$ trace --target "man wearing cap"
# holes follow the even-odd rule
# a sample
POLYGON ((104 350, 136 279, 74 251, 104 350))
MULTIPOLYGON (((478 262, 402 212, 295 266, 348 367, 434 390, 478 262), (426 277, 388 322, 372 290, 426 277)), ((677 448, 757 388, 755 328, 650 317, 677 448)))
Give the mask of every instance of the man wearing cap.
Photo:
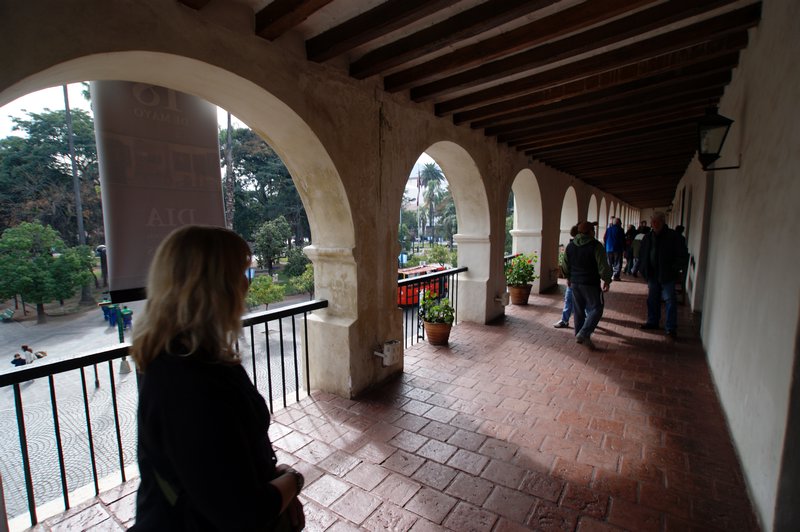
POLYGON ((602 317, 604 305, 603 292, 608 292, 611 281, 611 269, 608 263, 604 245, 594 238, 594 225, 585 221, 578 224, 578 233, 566 249, 566 254, 562 266, 568 285, 572 289, 574 309, 576 342, 584 345, 590 349, 594 349, 594 345, 591 339, 591 335, 602 317))

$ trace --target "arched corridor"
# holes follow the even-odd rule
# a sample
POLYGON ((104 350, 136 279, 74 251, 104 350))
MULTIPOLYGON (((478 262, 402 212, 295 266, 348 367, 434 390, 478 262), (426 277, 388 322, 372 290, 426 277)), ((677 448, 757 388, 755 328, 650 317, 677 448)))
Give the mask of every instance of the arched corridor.
MULTIPOLYGON (((505 320, 490 327, 466 323, 454 328, 449 349, 418 344, 408 351, 405 374, 373 394, 355 401, 320 392, 276 414, 270 433, 281 459, 306 473, 307 485, 303 497, 307 519, 314 529, 347 528, 407 530, 440 526, 450 530, 528 528, 562 530, 588 529, 653 530, 757 530, 742 477, 699 340, 697 325, 684 305, 680 308, 680 336, 676 342, 637 327, 645 311, 645 283, 628 279, 613 284, 606 300, 606 312, 595 335, 597 351, 589 351, 574 342, 571 329, 555 329, 550 325, 560 313, 563 292, 532 296, 529 305, 509 307, 505 320)), ((131 514, 124 512, 135 496, 135 482, 112 496, 91 502, 96 512, 108 511, 124 525, 131 514)), ((64 527, 81 512, 58 524, 64 527)))

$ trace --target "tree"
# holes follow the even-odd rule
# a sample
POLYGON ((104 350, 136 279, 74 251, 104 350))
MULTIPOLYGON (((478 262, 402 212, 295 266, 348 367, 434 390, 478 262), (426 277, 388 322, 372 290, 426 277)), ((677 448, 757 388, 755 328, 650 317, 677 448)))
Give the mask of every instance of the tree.
MULTIPOLYGON (((41 113, 28 113, 27 118, 13 118, 14 129, 22 132, 25 137, 11 136, 0 140, 0 230, 26 222, 36 221, 54 228, 69 245, 77 244, 77 215, 70 157, 68 130, 65 111, 45 111, 41 113)), ((85 225, 91 242, 102 243, 104 238, 93 121, 87 112, 76 109, 71 111, 76 171, 81 178, 80 191, 85 225)))
POLYGON ((453 238, 458 230, 456 210, 455 203, 449 190, 445 190, 438 207, 439 215, 443 231, 443 235, 449 242, 449 247, 453 248, 453 238))
POLYGON ((310 261, 300 248, 295 247, 289 250, 287 254, 287 264, 284 270, 289 277, 294 277, 302 275, 310 261))
POLYGON ((450 252, 448 248, 444 246, 435 244, 427 253, 427 258, 429 262, 433 262, 441 264, 448 264, 450 261, 450 252))
POLYGON ((286 254, 288 247, 288 241, 291 235, 291 229, 287 221, 283 216, 279 216, 277 219, 265 222, 256 232, 254 250, 260 267, 266 265, 270 274, 272 274, 274 261, 286 254))
POLYGON ((314 279, 314 271, 313 264, 307 263, 304 271, 301 275, 290 278, 290 283, 295 290, 300 293, 309 293, 309 299, 313 299, 315 286, 314 279))
MULTIPOLYGON (((444 175, 435 163, 426 163, 419 174, 418 177, 417 205, 419 206, 420 194, 420 189, 428 190, 430 183, 434 182, 440 184, 444 179, 444 175)), ((432 225, 433 212, 431 209, 429 219, 432 225)))
POLYGON ((436 180, 432 180, 427 183, 427 187, 424 196, 425 205, 428 211, 428 221, 430 230, 430 234, 432 241, 435 241, 435 205, 441 200, 443 192, 441 182, 436 180))
POLYGON ((284 298, 285 291, 283 286, 273 282, 271 276, 262 275, 255 277, 250 285, 246 299, 246 303, 252 307, 265 304, 265 311, 270 303, 282 301, 284 298))
POLYGON ((73 296, 81 286, 90 281, 92 277, 91 268, 93 260, 88 247, 83 247, 68 249, 53 228, 36 223, 25 222, 16 227, 6 229, 0 238, 0 279, 4 279, 0 287, 0 297, 5 298, 18 294, 28 301, 36 304, 38 323, 45 323, 44 304, 57 299, 62 300, 73 296))
MULTIPOLYGON (((289 224, 297 242, 310 237, 310 229, 305 210, 290 174, 283 162, 270 146, 254 132, 247 128, 238 128, 231 131, 231 150, 232 174, 235 180, 233 229, 247 240, 252 240, 259 227, 267 220, 283 216, 289 224)), ((227 134, 220 137, 220 144, 226 143, 228 138, 227 134)), ((225 160, 227 149, 221 152, 221 160, 225 160)))

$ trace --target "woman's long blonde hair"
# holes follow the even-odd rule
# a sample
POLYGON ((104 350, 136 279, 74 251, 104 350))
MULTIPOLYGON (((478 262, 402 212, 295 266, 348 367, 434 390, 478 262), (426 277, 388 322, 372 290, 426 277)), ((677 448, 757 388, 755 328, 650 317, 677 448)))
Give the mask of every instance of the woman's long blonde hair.
POLYGON ((235 344, 240 328, 246 294, 245 270, 249 266, 251 255, 247 243, 232 231, 220 227, 189 225, 175 230, 163 241, 157 250, 150 266, 147 287, 148 297, 145 314, 135 330, 131 352, 140 371, 145 371, 147 365, 161 353, 177 349, 183 354, 201 353, 212 360, 227 362, 238 362, 235 344))

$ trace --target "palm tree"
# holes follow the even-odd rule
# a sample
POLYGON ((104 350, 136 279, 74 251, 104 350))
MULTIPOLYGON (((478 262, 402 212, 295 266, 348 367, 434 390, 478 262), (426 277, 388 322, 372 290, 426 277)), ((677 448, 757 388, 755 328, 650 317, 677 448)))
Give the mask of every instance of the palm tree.
MULTIPOLYGON (((417 205, 418 211, 420 204, 420 193, 421 189, 428 189, 429 183, 434 182, 441 183, 444 179, 443 173, 435 163, 426 163, 418 174, 417 187, 418 188, 417 195, 417 205)), ((433 216, 432 209, 430 212, 431 216, 429 218, 432 224, 433 216)), ((424 231, 420 230, 420 234, 422 235, 424 231)), ((421 228, 425 226, 422 224, 421 228)))
POLYGON ((452 249, 453 245, 453 236, 457 231, 457 219, 455 205, 452 195, 449 190, 443 192, 442 197, 437 209, 444 232, 444 236, 449 240, 449 248, 452 249))
POLYGON ((435 240, 434 228, 435 212, 435 205, 441 200, 443 192, 441 182, 436 180, 431 180, 427 182, 427 187, 424 196, 424 201, 428 211, 428 221, 430 229, 430 234, 432 241, 435 240))

